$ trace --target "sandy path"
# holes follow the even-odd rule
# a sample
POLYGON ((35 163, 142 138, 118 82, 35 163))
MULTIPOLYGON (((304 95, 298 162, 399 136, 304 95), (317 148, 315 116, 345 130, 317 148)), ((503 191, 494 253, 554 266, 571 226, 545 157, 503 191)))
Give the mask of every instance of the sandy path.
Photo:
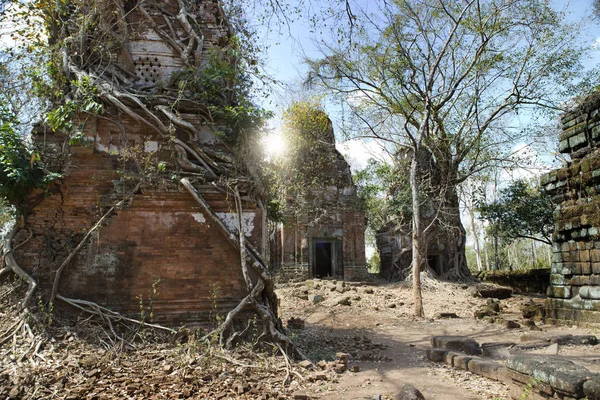
MULTIPOLYGON (((336 351, 349 352, 354 358, 349 365, 359 365, 359 373, 347 372, 340 374, 334 382, 316 382, 307 389, 312 397, 326 399, 356 399, 391 398, 406 383, 412 384, 422 392, 426 399, 508 399, 508 390, 504 384, 428 361, 424 355, 433 335, 460 335, 472 337, 480 343, 499 341, 520 343, 522 334, 532 334, 528 328, 508 329, 498 324, 491 324, 474 319, 473 312, 478 308, 484 306, 487 300, 472 297, 465 285, 437 284, 427 289, 424 295, 426 319, 411 318, 412 305, 410 288, 404 285, 348 286, 342 294, 333 290, 332 282, 318 282, 310 287, 300 283, 284 285, 277 291, 281 298, 281 314, 284 321, 292 317, 305 319, 306 328, 295 331, 296 339, 312 358, 334 358, 336 351), (433 318, 437 312, 454 312, 461 318, 453 319, 433 318), (303 298, 317 294, 322 295, 325 300, 317 305, 303 298), (349 296, 351 305, 337 305, 338 301, 349 296), (369 358, 383 358, 385 361, 373 361, 369 358), (356 338, 367 338, 362 342, 356 338)), ((588 368, 597 359, 596 367, 600 365, 600 349, 595 346, 587 349, 561 348, 560 355, 586 357, 588 368)), ((501 301, 506 319, 520 320, 519 306, 528 299, 522 296, 517 296, 501 301)), ((547 326, 542 325, 538 336, 564 334, 593 334, 594 330, 547 326)))

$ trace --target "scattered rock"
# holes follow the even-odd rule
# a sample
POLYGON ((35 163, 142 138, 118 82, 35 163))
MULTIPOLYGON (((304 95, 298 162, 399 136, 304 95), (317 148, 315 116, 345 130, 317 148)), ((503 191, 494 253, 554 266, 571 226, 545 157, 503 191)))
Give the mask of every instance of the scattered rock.
POLYGON ((337 282, 335 289, 335 291, 336 291, 340 293, 344 293, 346 291, 345 287, 345 283, 342 281, 338 282, 337 282))
POLYGON ((364 293, 369 294, 373 294, 374 292, 375 291, 371 288, 366 288, 368 289, 365 289, 364 293))
POLYGON ((545 353, 551 355, 558 355, 559 348, 559 344, 558 343, 554 343, 547 347, 545 353))
POLYGON ((518 323, 514 321, 510 320, 503 320, 502 324, 505 328, 510 329, 517 329, 521 327, 522 326, 518 323))
POLYGON ((497 315, 497 313, 487 308, 483 308, 485 309, 480 309, 475 311, 474 313, 474 317, 478 319, 481 319, 485 317, 488 317, 497 315))
POLYGON ((432 336, 431 343, 433 347, 449 349, 450 350, 457 350, 465 353, 469 355, 478 355, 482 354, 482 350, 479 345, 475 340, 461 336, 432 336))
POLYGON ((326 381, 328 378, 326 373, 322 372, 319 372, 314 375, 315 382, 316 381, 326 381))
POLYGON ((439 312, 434 315, 434 319, 450 319, 459 318, 459 317, 456 313, 446 312, 439 312))
POLYGON ((350 369, 350 371, 356 373, 360 371, 360 369, 359 365, 353 365, 350 369))
POLYGON ((306 369, 308 369, 312 367, 313 365, 311 361, 309 360, 302 360, 298 365, 303 368, 306 369))
POLYGON ((9 393, 9 398, 12 399, 16 399, 20 398, 20 391, 18 387, 16 386, 12 388, 9 393))
POLYGON ((353 303, 351 303, 351 299, 348 295, 347 297, 344 297, 339 300, 338 301, 337 303, 338 305, 349 306, 353 303))
POLYGON ((534 318, 538 319, 542 319, 545 315, 544 304, 527 303, 529 304, 524 304, 520 306, 520 310, 522 314, 523 318, 529 319, 534 318))
POLYGON ((308 300, 309 298, 307 289, 296 289, 298 290, 294 290, 292 293, 293 296, 302 300, 308 300))
POLYGON ((425 400, 425 399, 421 392, 416 388, 412 385, 408 384, 405 384, 400 391, 394 395, 393 399, 396 400, 425 400))
POLYGON ((528 327, 530 330, 535 331, 541 331, 542 329, 536 325, 534 321, 530 319, 525 319, 527 320, 522 321, 522 326, 528 327))
POLYGON ((298 390, 292 394, 294 400, 309 400, 310 398, 305 390, 298 390))
POLYGON ((496 313, 499 313, 501 309, 499 300, 490 298, 487 302, 486 309, 496 313))
POLYGON ((397 307, 398 306, 394 303, 391 303, 387 305, 388 308, 392 308, 392 309, 397 307))
POLYGON ((340 352, 339 351, 336 355, 337 360, 346 365, 348 364, 349 360, 349 354, 340 352))
POLYGON ((597 337, 593 335, 562 335, 551 338, 550 343, 557 343, 561 345, 594 345, 598 344, 597 337))
POLYGON ((324 301, 324 296, 316 294, 310 296, 310 302, 311 300, 312 304, 316 304, 320 303, 324 301))
POLYGON ((343 363, 339 362, 333 364, 333 369, 336 373, 340 374, 346 371, 347 366, 343 363))

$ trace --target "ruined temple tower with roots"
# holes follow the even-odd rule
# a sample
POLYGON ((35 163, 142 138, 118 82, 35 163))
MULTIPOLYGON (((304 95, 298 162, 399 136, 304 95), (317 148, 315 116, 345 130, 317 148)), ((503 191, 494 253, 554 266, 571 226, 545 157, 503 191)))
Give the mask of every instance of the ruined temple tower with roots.
POLYGON ((53 129, 47 124, 37 125, 33 137, 40 149, 47 169, 62 174, 44 190, 35 190, 28 198, 27 212, 7 240, 7 263, 24 273, 35 296, 69 310, 81 311, 98 305, 108 310, 140 318, 140 308, 150 309, 154 321, 171 325, 208 321, 215 311, 227 316, 220 333, 231 332, 236 315, 254 310, 268 333, 283 341, 271 282, 264 261, 267 248, 266 214, 260 189, 252 172, 252 152, 245 146, 261 116, 242 99, 249 78, 242 70, 241 48, 218 0, 170 0, 166 1, 86 1, 65 12, 60 25, 51 28, 50 41, 57 44, 65 96, 56 109, 73 103, 72 126, 53 129))
POLYGON ((340 152, 336 149, 334 132, 332 123, 324 111, 300 105, 298 109, 310 121, 321 121, 308 128, 298 126, 291 128, 295 137, 303 137, 293 153, 290 169, 294 170, 293 179, 296 183, 296 189, 287 195, 282 221, 272 226, 270 233, 270 265, 284 279, 328 278, 352 281, 361 281, 368 278, 365 256, 365 214, 359 201, 349 165, 340 152))

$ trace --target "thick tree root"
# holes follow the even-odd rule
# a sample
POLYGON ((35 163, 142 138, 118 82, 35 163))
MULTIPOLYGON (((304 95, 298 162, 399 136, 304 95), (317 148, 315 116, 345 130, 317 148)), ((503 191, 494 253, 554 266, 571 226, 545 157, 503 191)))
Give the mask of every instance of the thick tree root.
POLYGON ((35 279, 34 279, 19 266, 14 256, 12 244, 14 237, 19 229, 18 225, 15 225, 7 236, 4 243, 3 250, 4 264, 5 262, 6 267, 13 271, 18 276, 28 283, 28 291, 22 303, 22 308, 27 312, 27 306, 34 292, 38 285, 35 279))
POLYGON ((116 335, 112 326, 112 322, 126 322, 169 332, 170 333, 175 334, 177 331, 173 329, 157 324, 150 323, 126 317, 121 314, 101 306, 93 302, 84 300, 67 298, 57 293, 56 299, 63 301, 63 302, 81 310, 85 312, 99 317, 108 324, 112 332, 116 335))
MULTIPOLYGON (((272 291, 272 283, 260 254, 246 239, 241 228, 238 237, 225 226, 207 203, 189 181, 184 178, 179 180, 216 224, 227 239, 240 253, 244 260, 241 262, 244 276, 248 285, 249 294, 241 300, 233 310, 229 311, 224 321, 213 331, 203 338, 208 340, 215 335, 219 335, 219 343, 223 346, 229 346, 242 334, 238 332, 232 332, 234 323, 243 312, 249 309, 253 310, 261 319, 263 324, 263 336, 269 338, 277 344, 281 344, 287 353, 294 358, 307 359, 304 355, 299 351, 291 340, 282 331, 282 327, 274 309, 276 305, 272 291), (248 266, 252 267, 258 274, 255 282, 250 282, 248 266), (246 258, 251 262, 246 263, 246 258)), ((239 214, 241 208, 241 201, 238 193, 236 201, 239 214)))

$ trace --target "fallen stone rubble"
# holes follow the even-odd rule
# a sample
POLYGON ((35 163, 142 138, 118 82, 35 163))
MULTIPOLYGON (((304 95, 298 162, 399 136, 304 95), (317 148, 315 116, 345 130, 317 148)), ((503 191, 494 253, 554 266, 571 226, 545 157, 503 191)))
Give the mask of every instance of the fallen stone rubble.
MULTIPOLYGON (((600 374, 591 372, 586 368, 566 359, 549 355, 511 354, 509 349, 518 348, 512 343, 485 343, 480 345, 473 339, 461 336, 434 336, 431 340, 432 348, 427 349, 426 353, 429 360, 436 362, 442 362, 452 367, 468 371, 475 374, 504 383, 510 387, 511 398, 520 399, 526 394, 527 399, 559 399, 568 400, 577 399, 600 400, 600 374)), ((562 344, 593 345, 599 343, 594 335, 563 335, 547 339, 546 346, 562 344)))

